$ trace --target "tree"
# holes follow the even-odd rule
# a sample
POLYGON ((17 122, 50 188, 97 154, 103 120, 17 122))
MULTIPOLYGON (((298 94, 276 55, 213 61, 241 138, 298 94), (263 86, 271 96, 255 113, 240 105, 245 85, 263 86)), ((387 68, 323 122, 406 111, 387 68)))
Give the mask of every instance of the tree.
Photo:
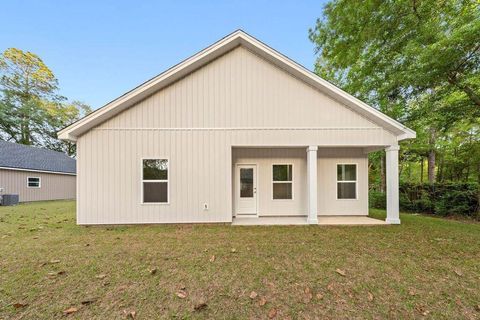
MULTIPOLYGON (((396 1, 372 0, 359 2, 346 0, 332 0, 325 6, 322 18, 318 19, 315 27, 309 31, 310 38, 316 46, 318 57, 315 68, 316 73, 336 84, 389 115, 404 122, 416 129, 422 139, 416 139, 420 145, 427 144, 428 171, 429 181, 434 183, 438 137, 444 135, 459 122, 477 123, 480 115, 480 8, 477 0, 400 0, 396 1)), ((413 148, 406 152, 422 149, 408 143, 413 148)))
POLYGON ((14 48, 9 48, 0 55, 0 138, 23 144, 41 146, 73 154, 74 150, 71 145, 59 141, 55 135, 58 130, 91 111, 89 107, 84 104, 77 102, 68 103, 64 97, 58 95, 58 81, 53 73, 37 55, 14 48))

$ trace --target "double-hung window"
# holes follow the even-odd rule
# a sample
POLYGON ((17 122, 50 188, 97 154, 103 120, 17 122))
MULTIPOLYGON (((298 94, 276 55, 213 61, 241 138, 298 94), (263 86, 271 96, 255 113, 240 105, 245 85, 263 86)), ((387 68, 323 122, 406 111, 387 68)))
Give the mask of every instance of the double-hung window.
POLYGON ((27 187, 30 188, 40 188, 41 186, 41 181, 40 177, 27 177, 27 187))
POLYGON ((273 200, 288 199, 293 199, 293 164, 274 164, 272 168, 272 172, 273 180, 272 178, 273 196, 273 200))
POLYGON ((357 199, 357 164, 337 164, 337 199, 357 199))
POLYGON ((142 159, 142 199, 143 203, 168 203, 169 199, 169 193, 168 168, 168 159, 142 159))

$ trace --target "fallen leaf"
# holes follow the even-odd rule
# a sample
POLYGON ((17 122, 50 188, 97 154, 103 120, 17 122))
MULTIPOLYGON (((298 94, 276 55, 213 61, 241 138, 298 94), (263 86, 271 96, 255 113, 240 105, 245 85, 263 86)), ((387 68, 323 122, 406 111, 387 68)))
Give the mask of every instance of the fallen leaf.
POLYGON ((158 269, 155 267, 156 268, 149 269, 149 272, 151 275, 155 275, 157 273, 158 269))
POLYGON ((81 304, 84 305, 88 305, 97 301, 97 298, 92 297, 88 297, 90 298, 87 298, 81 301, 81 304))
POLYGON ((306 303, 310 301, 313 297, 313 295, 310 288, 308 287, 304 289, 305 297, 304 302, 306 302, 306 303))
POLYGON ((62 312, 67 315, 70 314, 77 312, 79 310, 75 307, 71 307, 67 309, 62 312))
POLYGON ((456 275, 462 277, 463 276, 463 272, 459 270, 455 269, 454 272, 456 275))
POLYGON ((28 303, 24 303, 16 302, 18 303, 13 303, 12 306, 17 309, 22 308, 28 306, 28 303))
POLYGON ((268 318, 271 319, 275 318, 275 317, 277 314, 277 310, 274 308, 272 308, 268 313, 268 318))
POLYGON ((335 272, 343 276, 346 276, 346 272, 344 270, 336 268, 338 269, 334 270, 337 271, 335 272))
POLYGON ((194 310, 196 311, 200 311, 206 308, 207 306, 206 302, 205 301, 201 301, 197 303, 194 306, 194 310))
POLYGON ((249 296, 250 299, 254 299, 259 295, 254 291, 252 291, 249 296))
POLYGON ((99 279, 103 279, 106 278, 106 274, 98 274, 100 275, 96 275, 95 278, 99 279))
POLYGON ((368 301, 370 301, 370 302, 374 300, 374 297, 372 293, 370 292, 368 292, 368 301))
POLYGON ((134 311, 129 311, 125 310, 123 311, 125 315, 128 319, 135 319, 136 315, 136 312, 134 311))
POLYGON ((60 263, 60 260, 56 259, 54 259, 49 261, 51 262, 49 263, 53 264, 60 263))
POLYGON ((185 299, 187 296, 187 292, 183 289, 180 290, 176 293, 177 297, 182 298, 180 299, 185 299))
POLYGON ((261 297, 258 302, 259 307, 260 306, 264 306, 267 302, 267 300, 263 297, 261 297))
POLYGON ((209 260, 210 262, 214 262, 216 258, 215 255, 212 255, 209 260))
POLYGON ((231 253, 236 253, 236 249, 234 248, 232 248, 231 251, 231 253))

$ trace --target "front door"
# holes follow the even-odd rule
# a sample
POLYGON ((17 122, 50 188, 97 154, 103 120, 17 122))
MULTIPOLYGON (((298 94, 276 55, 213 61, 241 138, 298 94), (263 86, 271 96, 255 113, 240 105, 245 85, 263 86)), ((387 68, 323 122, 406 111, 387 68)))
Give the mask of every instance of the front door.
POLYGON ((238 165, 236 175, 237 179, 236 198, 237 199, 236 212, 237 215, 257 215, 257 188, 256 165, 238 165))

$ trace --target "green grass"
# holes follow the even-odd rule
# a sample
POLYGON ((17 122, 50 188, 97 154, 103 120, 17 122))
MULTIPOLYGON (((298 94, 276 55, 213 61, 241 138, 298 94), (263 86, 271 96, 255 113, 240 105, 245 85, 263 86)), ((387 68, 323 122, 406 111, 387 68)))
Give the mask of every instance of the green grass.
MULTIPOLYGON (((25 204, 14 207, 0 207, 0 319, 105 318, 126 318, 124 311, 136 311, 136 319, 169 318, 240 319, 266 318, 274 308, 277 319, 320 318, 385 318, 480 319, 480 224, 455 221, 417 215, 403 214, 401 226, 341 227, 310 226, 234 227, 226 225, 185 225, 110 227, 80 227, 75 225, 75 202, 62 201, 25 204), (74 306, 78 311, 66 317, 62 311, 74 306), (183 299, 178 297, 177 292, 184 287, 188 296, 183 299), (87 298, 94 298, 94 302, 87 305, 80 303, 87 298), (193 310, 201 301, 207 305, 200 310, 193 310), (257 299, 248 298, 252 290, 258 294, 257 299), (345 276, 337 273, 336 268, 345 271, 345 276), (262 298, 267 301, 264 306, 258 304, 262 298), (15 302, 28 305, 16 308, 15 302), (96 277, 102 274, 107 275, 102 280, 96 277), (157 268, 155 275, 148 271, 157 268), (216 261, 209 261, 213 254, 216 261)), ((373 210, 371 216, 384 219, 384 211, 373 210)))

